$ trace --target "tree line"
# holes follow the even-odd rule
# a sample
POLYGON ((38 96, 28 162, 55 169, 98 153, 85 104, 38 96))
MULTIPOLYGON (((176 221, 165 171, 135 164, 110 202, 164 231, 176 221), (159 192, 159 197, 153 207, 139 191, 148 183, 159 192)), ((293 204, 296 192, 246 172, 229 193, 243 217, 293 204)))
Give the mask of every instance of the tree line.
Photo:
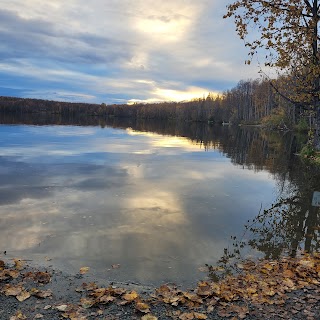
MULTIPOLYGON (((233 88, 218 95, 210 93, 205 97, 190 101, 176 102, 142 103, 137 103, 132 105, 124 104, 113 104, 109 105, 103 104, 76 103, 9 97, 0 97, 0 114, 32 114, 37 113, 67 117, 70 119, 94 116, 105 118, 117 117, 122 118, 131 118, 161 120, 171 120, 191 122, 203 122, 220 123, 224 122, 251 124, 263 123, 268 126, 288 128, 298 124, 302 121, 306 123, 307 115, 304 111, 303 106, 298 107, 285 99, 271 86, 269 79, 257 79, 253 80, 242 80, 233 88)), ((283 79, 273 80, 273 85, 282 86, 283 79)))

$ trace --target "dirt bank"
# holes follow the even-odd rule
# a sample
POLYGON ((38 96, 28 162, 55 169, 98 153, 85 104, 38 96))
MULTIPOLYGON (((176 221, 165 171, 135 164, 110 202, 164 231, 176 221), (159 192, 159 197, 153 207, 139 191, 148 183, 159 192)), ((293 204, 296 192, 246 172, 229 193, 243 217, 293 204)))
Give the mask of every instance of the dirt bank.
POLYGON ((20 260, 0 260, 0 319, 14 320, 19 319, 71 319, 75 320, 96 319, 114 320, 119 319, 141 319, 145 320, 166 319, 306 319, 320 319, 320 255, 311 257, 303 256, 299 259, 285 259, 279 262, 262 261, 256 264, 248 262, 240 266, 243 270, 242 274, 224 279, 220 282, 202 281, 192 290, 184 291, 177 286, 164 284, 158 288, 154 288, 130 283, 111 283, 95 280, 89 269, 85 268, 81 269, 78 274, 70 275, 57 270, 31 266, 20 260))

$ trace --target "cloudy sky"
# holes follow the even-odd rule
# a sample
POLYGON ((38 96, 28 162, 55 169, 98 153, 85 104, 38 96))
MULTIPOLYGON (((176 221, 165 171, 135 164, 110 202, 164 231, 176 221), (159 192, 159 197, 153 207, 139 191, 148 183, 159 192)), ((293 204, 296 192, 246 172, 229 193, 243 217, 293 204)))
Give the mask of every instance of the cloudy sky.
POLYGON ((105 103, 124 103, 136 101, 153 101, 172 100, 179 101, 202 96, 210 92, 221 92, 234 86, 239 80, 258 77, 258 69, 255 63, 250 66, 243 64, 247 57, 247 52, 242 41, 238 39, 231 19, 225 20, 222 17, 230 1, 220 0, 91 0, 27 0, 0 0, 0 95, 28 97, 57 100, 105 103))

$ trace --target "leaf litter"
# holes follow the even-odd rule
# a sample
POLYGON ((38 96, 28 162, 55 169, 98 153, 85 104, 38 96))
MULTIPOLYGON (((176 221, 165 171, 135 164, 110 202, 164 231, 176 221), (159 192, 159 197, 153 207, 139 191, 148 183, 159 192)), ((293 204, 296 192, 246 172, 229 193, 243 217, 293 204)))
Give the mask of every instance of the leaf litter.
MULTIPOLYGON (((309 320, 316 319, 319 314, 320 298, 320 254, 316 253, 312 255, 304 254, 297 258, 291 258, 285 257, 278 261, 242 261, 241 266, 241 273, 236 275, 229 275, 217 282, 209 279, 200 281, 194 289, 185 291, 174 285, 165 284, 156 289, 154 293, 143 296, 135 290, 130 290, 114 286, 100 287, 95 283, 83 283, 81 287, 76 289, 75 295, 80 294, 77 302, 52 304, 52 301, 43 308, 43 312, 56 310, 64 319, 84 320, 107 315, 110 308, 118 308, 118 313, 125 308, 131 312, 135 319, 150 320, 168 318, 180 320, 197 319, 212 319, 216 317, 234 319, 245 319, 249 316, 259 320, 259 312, 267 312, 270 317, 275 316, 285 319, 294 319, 298 315, 309 320), (294 306, 286 309, 286 303, 290 303, 294 306), (295 297, 289 294, 295 292, 300 292, 295 297)), ((0 296, 14 297, 21 303, 26 300, 37 299, 52 299, 54 295, 50 289, 42 290, 41 286, 49 285, 52 278, 50 272, 34 271, 22 272, 25 266, 20 264, 21 259, 16 259, 13 267, 8 267, 4 261, 0 260, 0 296), (25 281, 32 281, 40 287, 28 289, 25 285, 25 281)), ((26 319, 22 307, 9 319, 26 319)), ((80 269, 84 274, 90 269, 86 267, 80 269)), ((43 315, 38 312, 38 318, 43 315)))

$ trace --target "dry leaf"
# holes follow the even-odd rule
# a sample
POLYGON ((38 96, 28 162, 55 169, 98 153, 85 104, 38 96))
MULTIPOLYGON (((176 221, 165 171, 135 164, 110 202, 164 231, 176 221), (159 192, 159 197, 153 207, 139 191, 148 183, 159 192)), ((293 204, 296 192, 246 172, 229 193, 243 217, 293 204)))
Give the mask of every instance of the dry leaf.
POLYGON ((51 281, 51 275, 49 273, 45 272, 40 272, 40 271, 36 273, 35 272, 34 279, 34 280, 38 282, 38 283, 47 284, 51 281))
POLYGON ((59 305, 55 307, 56 309, 62 312, 64 312, 68 309, 68 305, 64 304, 60 305, 59 305))
POLYGON ((15 297, 21 302, 25 301, 27 299, 31 296, 31 294, 25 290, 22 290, 20 294, 15 297))
POLYGON ((150 308, 149 305, 148 305, 145 303, 141 302, 137 302, 135 306, 136 309, 143 313, 147 313, 150 312, 150 308))
POLYGON ((10 317, 10 320, 24 320, 28 318, 24 315, 23 315, 21 311, 17 311, 15 315, 10 317))
POLYGON ((179 316, 179 319, 182 320, 193 320, 194 318, 194 313, 192 312, 190 313, 184 313, 179 316))
POLYGON ((87 298, 81 298, 80 301, 82 307, 86 309, 91 308, 96 302, 96 300, 87 298))
POLYGON ((86 274, 89 270, 91 268, 87 267, 81 267, 80 270, 80 274, 86 274))
POLYGON ((200 313, 194 312, 194 315, 195 319, 207 319, 207 315, 206 315, 202 313, 200 313))
POLYGON ((4 270, 6 271, 6 275, 7 274, 14 279, 18 278, 20 276, 20 272, 17 270, 4 270))
POLYGON ((46 290, 41 290, 34 288, 31 289, 31 294, 39 298, 44 298, 42 299, 52 296, 52 291, 50 290, 44 291, 46 290))
POLYGON ((120 268, 120 264, 113 264, 112 267, 112 269, 116 269, 120 268))
POLYGON ((141 319, 142 320, 157 320, 159 319, 151 314, 146 314, 148 315, 144 315, 141 319))
POLYGON ((25 262, 23 260, 15 258, 14 260, 15 266, 16 269, 18 270, 22 270, 24 266, 25 262))
POLYGON ((13 286, 9 284, 6 284, 3 290, 3 292, 4 292, 6 296, 16 296, 20 294, 24 288, 21 285, 13 286))
POLYGON ((136 291, 132 291, 129 293, 127 293, 123 295, 123 299, 130 302, 133 301, 138 298, 139 295, 138 295, 136 291))
POLYGON ((105 295, 101 297, 100 296, 99 302, 102 303, 107 303, 112 302, 116 300, 116 298, 110 295, 105 295))

